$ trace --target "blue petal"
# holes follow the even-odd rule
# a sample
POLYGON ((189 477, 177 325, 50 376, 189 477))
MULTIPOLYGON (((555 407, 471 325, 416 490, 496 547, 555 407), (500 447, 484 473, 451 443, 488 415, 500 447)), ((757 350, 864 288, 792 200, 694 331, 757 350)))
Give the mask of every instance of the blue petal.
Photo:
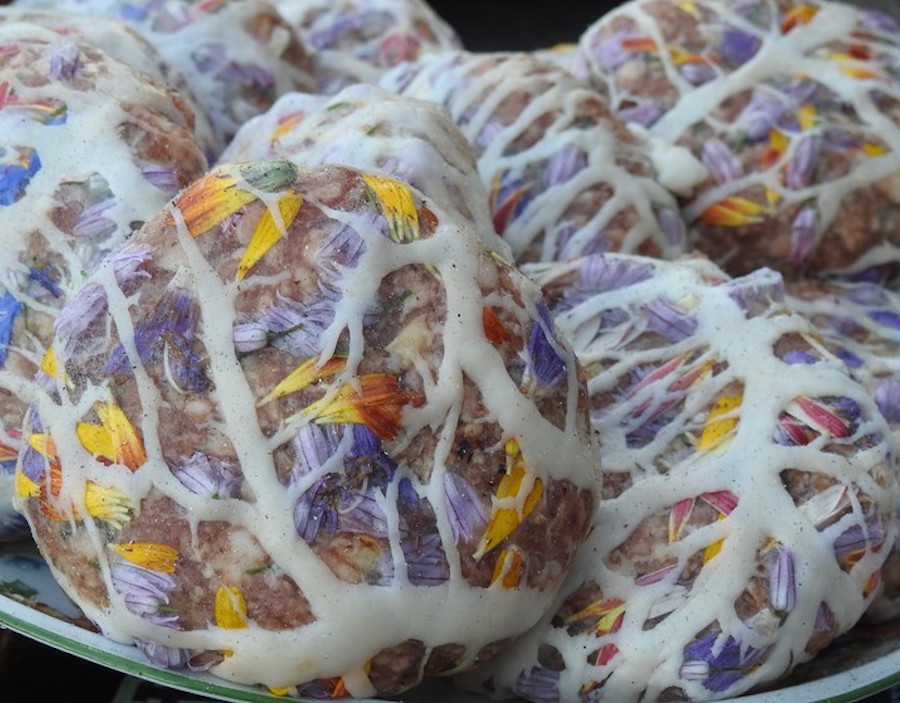
POLYGON ((16 316, 22 311, 24 305, 8 292, 0 298, 0 367, 6 362, 14 324, 16 316))

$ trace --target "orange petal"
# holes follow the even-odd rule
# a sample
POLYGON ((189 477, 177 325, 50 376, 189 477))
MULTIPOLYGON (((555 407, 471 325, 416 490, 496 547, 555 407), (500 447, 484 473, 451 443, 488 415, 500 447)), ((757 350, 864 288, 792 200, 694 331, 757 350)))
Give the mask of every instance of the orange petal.
POLYGON ((763 221, 768 213, 768 208, 744 197, 738 196, 728 196, 703 212, 699 218, 701 222, 708 225, 729 227, 739 227, 750 224, 755 224, 763 221))
POLYGON ((655 41, 649 37, 633 37, 622 39, 621 46, 624 50, 635 53, 657 53, 658 50, 655 41))
MULTIPOLYGON (((208 231, 239 211, 243 207, 258 198, 252 191, 239 189, 237 179, 227 170, 220 168, 191 184, 174 199, 173 206, 179 209, 190 234, 195 237, 208 231)), ((167 225, 174 226, 174 218, 168 214, 167 225)))
POLYGON ((300 123, 304 116, 304 112, 297 112, 282 117, 278 119, 276 127, 271 134, 269 141, 273 144, 292 131, 295 126, 300 123))
POLYGON ((504 588, 511 589, 515 588, 519 585, 521 578, 524 559, 520 551, 514 548, 504 549, 500 554, 495 564, 491 579, 491 584, 499 582, 504 588))
POLYGON ((818 14, 819 8, 811 5, 799 5, 788 11, 782 21, 781 29, 783 33, 787 33, 796 27, 808 23, 818 14))
POLYGON ((593 602, 581 610, 567 617, 563 622, 568 625, 576 623, 592 623, 591 629, 595 634, 602 635, 618 631, 624 618, 625 610, 625 602, 618 599, 602 599, 593 602))
POLYGON ((323 398, 307 407, 299 415, 313 418, 316 423, 349 423, 366 425, 380 438, 386 440, 394 439, 399 431, 404 407, 410 404, 420 405, 423 399, 417 394, 402 390, 396 376, 385 374, 366 374, 351 382, 345 383, 339 390, 336 396, 329 399, 323 398))
POLYGON ((485 335, 492 345, 499 346, 508 339, 508 333, 505 327, 495 312, 488 306, 483 309, 483 326, 485 335))
POLYGON ((17 459, 19 451, 19 446, 21 439, 21 431, 17 429, 11 429, 6 432, 7 441, 0 439, 0 462, 7 461, 11 461, 17 459))
MULTIPOLYGON (((239 211, 243 207, 257 198, 257 191, 274 192, 282 188, 295 179, 297 171, 292 163, 281 159, 221 166, 191 184, 171 202, 181 213, 190 234, 195 237, 205 233, 239 211)), ((174 219, 169 212, 165 222, 170 226, 174 226, 174 219)))

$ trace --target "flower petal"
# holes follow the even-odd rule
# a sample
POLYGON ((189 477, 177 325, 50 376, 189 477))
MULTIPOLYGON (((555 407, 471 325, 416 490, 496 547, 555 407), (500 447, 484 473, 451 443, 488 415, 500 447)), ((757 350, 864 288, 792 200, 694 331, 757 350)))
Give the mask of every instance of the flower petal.
POLYGON ((728 196, 706 209, 698 218, 702 223, 715 226, 738 227, 762 222, 768 213, 768 208, 742 196, 728 196))
POLYGON ((303 198, 301 194, 292 192, 286 192, 278 199, 277 206, 279 214, 279 222, 273 215, 271 207, 266 210, 256 228, 238 266, 237 279, 242 280, 246 274, 286 232, 293 222, 302 206, 303 198))
POLYGON ((247 627, 247 606, 243 594, 237 586, 219 586, 215 595, 214 609, 216 624, 220 627, 227 629, 242 629, 247 627))
POLYGON ((334 356, 321 365, 317 357, 309 358, 281 381, 267 394, 259 401, 258 405, 262 406, 276 399, 301 390, 322 379, 335 374, 342 370, 346 363, 346 358, 334 356))
POLYGON ((396 376, 387 374, 367 374, 344 384, 333 398, 324 398, 311 404, 297 415, 311 418, 318 423, 347 423, 367 425, 381 440, 390 440, 395 438, 399 432, 403 408, 409 404, 418 405, 423 401, 418 394, 402 390, 396 376))
POLYGON ((527 517, 535 508, 543 493, 543 484, 540 478, 532 476, 527 469, 518 444, 514 439, 509 439, 506 444, 507 463, 506 472, 498 485, 488 526, 474 555, 475 559, 479 559, 497 546, 511 534, 527 517), (515 507, 505 507, 510 503, 515 507), (523 497, 524 490, 528 491, 523 497))
POLYGON ((109 523, 119 529, 129 522, 135 507, 131 500, 123 493, 116 489, 102 486, 90 481, 86 483, 84 501, 88 514, 97 519, 109 523))
POLYGON ((742 401, 742 394, 727 394, 719 397, 714 404, 708 416, 697 444, 698 451, 710 451, 719 447, 731 437, 740 419, 739 411, 742 401))
POLYGON ((95 403, 94 407, 101 424, 82 422, 76 426, 76 433, 83 447, 96 456, 99 461, 106 463, 114 463, 123 465, 134 471, 141 467, 146 461, 146 454, 141 440, 136 430, 120 407, 113 401, 95 403))
POLYGON ((498 583, 505 588, 510 589, 516 588, 519 584, 522 575, 523 561, 522 553, 516 548, 503 549, 495 564, 491 579, 491 584, 498 583))
POLYGON ((129 562, 146 569, 163 573, 174 573, 179 556, 179 552, 174 548, 165 544, 146 542, 130 542, 123 544, 112 544, 107 545, 118 555, 129 562))
POLYGON ((395 179, 375 174, 364 174, 363 179, 376 196, 382 212, 389 223, 392 239, 399 243, 413 241, 419 238, 419 223, 418 212, 409 187, 404 183, 395 179))

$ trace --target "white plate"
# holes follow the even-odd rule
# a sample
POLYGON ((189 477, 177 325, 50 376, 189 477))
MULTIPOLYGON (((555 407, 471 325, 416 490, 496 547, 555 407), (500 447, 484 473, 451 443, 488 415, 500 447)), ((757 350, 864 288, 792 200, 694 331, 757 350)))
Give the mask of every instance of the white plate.
MULTIPOLYGON (((150 664, 137 648, 112 641, 91 630, 90 625, 57 585, 48 567, 30 543, 0 544, 0 625, 55 648, 98 664, 154 683, 224 701, 270 703, 290 701, 316 702, 312 700, 278 697, 261 688, 234 684, 208 674, 165 670, 150 664)), ((888 626, 856 628, 812 662, 797 668, 788 684, 776 690, 751 694, 730 700, 736 703, 851 703, 900 683, 900 626, 900 622, 888 626)), ((455 690, 445 681, 428 682, 401 698, 408 703, 484 703, 485 699, 455 690)))

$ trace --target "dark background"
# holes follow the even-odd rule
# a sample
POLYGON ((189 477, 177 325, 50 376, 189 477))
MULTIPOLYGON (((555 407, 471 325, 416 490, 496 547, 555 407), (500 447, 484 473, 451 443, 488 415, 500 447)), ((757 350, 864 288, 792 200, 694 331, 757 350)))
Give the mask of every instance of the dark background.
POLYGON ((479 51, 528 50, 547 48, 555 44, 576 42, 582 31, 589 25, 617 3, 608 1, 580 2, 568 0, 546 0, 539 2, 532 0, 488 0, 478 3, 461 2, 453 0, 431 0, 430 4, 440 16, 456 29, 467 49, 479 51))
MULTIPOLYGON (((519 0, 483 0, 477 3, 454 0, 429 0, 429 5, 456 30, 467 49, 478 51, 529 50, 548 48, 555 44, 576 42, 584 29, 603 14, 620 3, 607 0, 600 0, 580 2, 576 0, 519 0)), ((859 5, 882 8, 900 17, 900 0, 849 0, 859 5)))

